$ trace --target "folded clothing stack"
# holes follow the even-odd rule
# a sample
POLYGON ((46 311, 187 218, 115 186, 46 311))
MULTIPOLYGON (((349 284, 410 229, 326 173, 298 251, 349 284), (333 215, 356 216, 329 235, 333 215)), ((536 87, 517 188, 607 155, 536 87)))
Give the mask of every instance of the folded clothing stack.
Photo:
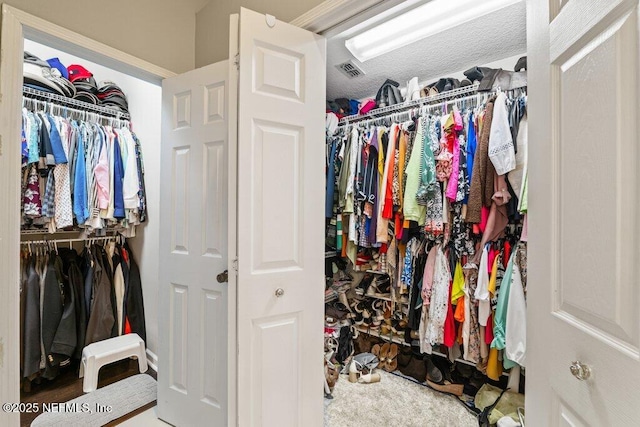
POLYGON ((128 112, 128 104, 126 96, 120 87, 111 81, 101 81, 98 87, 98 97, 103 105, 118 109, 124 112, 128 112))
POLYGON ((89 103, 99 105, 100 101, 97 96, 98 90, 93 74, 84 67, 77 64, 72 64, 67 67, 69 74, 69 78, 70 80, 76 88, 78 94, 73 98, 89 103))
POLYGON ((53 67, 47 62, 25 51, 24 54, 23 71, 24 85, 30 87, 40 90, 72 98, 76 93, 75 87, 70 82, 61 72, 57 67, 53 67))

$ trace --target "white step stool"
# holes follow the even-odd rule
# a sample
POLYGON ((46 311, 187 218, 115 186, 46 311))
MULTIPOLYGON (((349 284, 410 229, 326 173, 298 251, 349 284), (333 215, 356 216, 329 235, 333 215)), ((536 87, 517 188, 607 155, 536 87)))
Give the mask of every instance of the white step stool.
POLYGON ((97 390, 98 376, 99 371, 102 366, 130 357, 136 356, 138 360, 140 373, 144 373, 148 370, 144 341, 136 333, 132 333, 96 342, 91 344, 83 348, 79 377, 82 378, 84 375, 83 386, 83 392, 91 392, 97 390))

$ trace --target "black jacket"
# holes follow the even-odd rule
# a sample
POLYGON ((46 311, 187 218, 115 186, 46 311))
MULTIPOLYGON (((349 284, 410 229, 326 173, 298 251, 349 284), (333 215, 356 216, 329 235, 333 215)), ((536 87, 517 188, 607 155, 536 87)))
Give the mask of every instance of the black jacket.
POLYGON ((75 293, 72 287, 64 281, 62 261, 53 251, 50 256, 45 276, 43 298, 42 331, 42 337, 45 353, 46 366, 43 378, 52 379, 57 376, 59 365, 73 355, 77 343, 75 309, 75 293))
POLYGON ((125 313, 133 333, 137 333, 146 343, 146 330, 143 295, 140 272, 128 244, 125 244, 125 249, 128 253, 129 257, 128 272, 125 276, 126 299, 125 304, 125 313))
POLYGON ((40 279, 35 268, 35 257, 32 256, 28 261, 27 272, 27 279, 23 289, 24 299, 24 322, 23 327, 24 331, 23 354, 23 377, 29 377, 38 372, 41 358, 40 289, 40 279))
POLYGON ((71 249, 60 249, 59 253, 63 262, 64 271, 66 275, 67 281, 72 290, 74 298, 75 315, 76 321, 76 347, 73 356, 76 359, 80 360, 84 346, 87 322, 84 295, 84 278, 80 267, 81 259, 75 250, 71 249))

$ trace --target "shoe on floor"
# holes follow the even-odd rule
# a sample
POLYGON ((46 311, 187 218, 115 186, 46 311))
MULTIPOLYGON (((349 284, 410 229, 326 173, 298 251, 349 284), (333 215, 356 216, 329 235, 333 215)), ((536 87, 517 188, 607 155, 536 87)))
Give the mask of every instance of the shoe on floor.
POLYGON ((463 392, 463 384, 453 384, 449 383, 439 384, 433 382, 427 379, 427 383, 429 387, 433 388, 434 390, 439 391, 443 393, 451 394, 457 396, 462 396, 463 392))

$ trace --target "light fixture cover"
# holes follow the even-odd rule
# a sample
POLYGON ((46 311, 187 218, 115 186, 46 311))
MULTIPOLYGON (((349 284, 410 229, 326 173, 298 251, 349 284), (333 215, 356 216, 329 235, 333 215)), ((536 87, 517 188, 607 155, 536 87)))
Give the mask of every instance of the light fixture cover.
POLYGON ((431 0, 429 2, 368 29, 345 41, 345 46, 359 61, 364 62, 412 43, 506 7, 525 0, 431 0))

